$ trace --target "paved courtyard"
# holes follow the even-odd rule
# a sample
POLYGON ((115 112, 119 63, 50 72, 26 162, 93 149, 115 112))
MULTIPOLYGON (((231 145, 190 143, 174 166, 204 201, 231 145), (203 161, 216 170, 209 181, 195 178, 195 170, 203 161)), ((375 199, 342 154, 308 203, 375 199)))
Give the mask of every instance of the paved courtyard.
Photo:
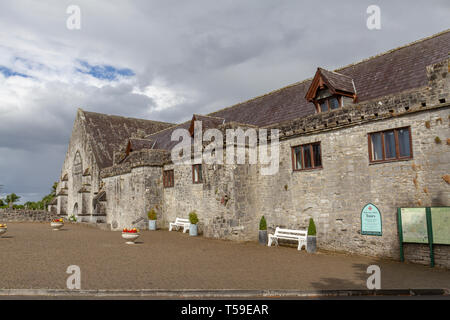
POLYGON ((380 265, 382 289, 411 288, 450 288, 450 271, 442 269, 364 257, 320 252, 314 255, 285 246, 267 248, 255 242, 235 242, 194 237, 179 232, 157 231, 143 231, 136 245, 126 245, 119 232, 104 231, 83 225, 67 224, 62 231, 52 231, 48 223, 8 223, 8 231, 0 240, 0 289, 45 288, 64 289, 69 275, 65 273, 68 265, 78 265, 81 269, 81 289, 290 289, 304 290, 343 289, 366 289, 367 267, 373 264, 380 265))

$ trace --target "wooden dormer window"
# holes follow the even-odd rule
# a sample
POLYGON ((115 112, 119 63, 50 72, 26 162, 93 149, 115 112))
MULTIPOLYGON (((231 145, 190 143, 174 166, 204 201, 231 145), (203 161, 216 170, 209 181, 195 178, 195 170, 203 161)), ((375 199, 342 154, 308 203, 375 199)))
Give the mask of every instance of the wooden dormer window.
POLYGON ((321 99, 316 101, 316 108, 317 112, 325 112, 337 109, 342 106, 342 97, 340 96, 334 95, 327 98, 321 99))
POLYGON ((355 103, 357 98, 356 91, 353 80, 351 77, 335 72, 328 71, 322 68, 318 68, 305 97, 307 100, 315 105, 317 113, 331 111, 339 108, 343 106, 343 97, 352 98, 355 103))

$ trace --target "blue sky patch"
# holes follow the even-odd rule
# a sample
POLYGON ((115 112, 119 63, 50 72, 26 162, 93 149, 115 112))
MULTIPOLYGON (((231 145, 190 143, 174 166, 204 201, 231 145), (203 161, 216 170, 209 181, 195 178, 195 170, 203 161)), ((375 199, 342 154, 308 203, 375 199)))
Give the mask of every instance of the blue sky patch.
POLYGON ((105 80, 111 80, 109 81, 117 80, 118 76, 127 77, 134 76, 135 74, 131 69, 125 68, 122 69, 116 68, 110 65, 92 65, 85 61, 79 59, 79 62, 82 68, 76 68, 76 71, 84 74, 88 74, 98 79, 105 80))
POLYGON ((17 76, 25 78, 29 78, 29 76, 28 75, 13 71, 13 70, 4 66, 0 66, 0 73, 2 73, 6 78, 10 77, 17 76))

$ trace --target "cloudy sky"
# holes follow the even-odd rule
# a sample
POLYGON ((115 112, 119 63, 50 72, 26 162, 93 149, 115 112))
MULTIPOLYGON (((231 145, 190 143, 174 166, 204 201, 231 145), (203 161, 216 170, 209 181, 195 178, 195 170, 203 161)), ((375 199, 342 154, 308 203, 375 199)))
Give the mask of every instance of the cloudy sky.
POLYGON ((194 113, 207 113, 265 93, 312 76, 318 66, 334 69, 450 28, 450 1, 371 1, 229 0, 92 1, 49 1, 1 0, 0 5, 0 183, 3 195, 14 192, 22 196, 22 201, 37 200, 49 192, 53 181, 58 180, 77 108, 104 113, 174 122, 185 120, 194 113), (381 10, 381 30, 369 30, 366 25, 368 5, 377 4, 381 10), (67 7, 77 5, 81 11, 81 30, 67 29, 67 7))

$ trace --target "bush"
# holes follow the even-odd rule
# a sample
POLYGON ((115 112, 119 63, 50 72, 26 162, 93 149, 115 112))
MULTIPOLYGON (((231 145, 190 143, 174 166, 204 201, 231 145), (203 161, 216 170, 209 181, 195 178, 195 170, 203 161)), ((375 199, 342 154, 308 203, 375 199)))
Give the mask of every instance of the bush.
POLYGON ((263 215, 260 221, 259 230, 267 230, 267 224, 264 216, 263 215))
POLYGON ((197 224, 199 220, 195 211, 193 211, 189 213, 189 220, 191 224, 197 224))
POLYGON ((313 219, 311 218, 310 217, 308 231, 308 235, 315 236, 316 234, 316 227, 313 219))
POLYGON ((148 219, 151 220, 157 220, 157 215, 154 209, 151 209, 148 213, 148 219))

